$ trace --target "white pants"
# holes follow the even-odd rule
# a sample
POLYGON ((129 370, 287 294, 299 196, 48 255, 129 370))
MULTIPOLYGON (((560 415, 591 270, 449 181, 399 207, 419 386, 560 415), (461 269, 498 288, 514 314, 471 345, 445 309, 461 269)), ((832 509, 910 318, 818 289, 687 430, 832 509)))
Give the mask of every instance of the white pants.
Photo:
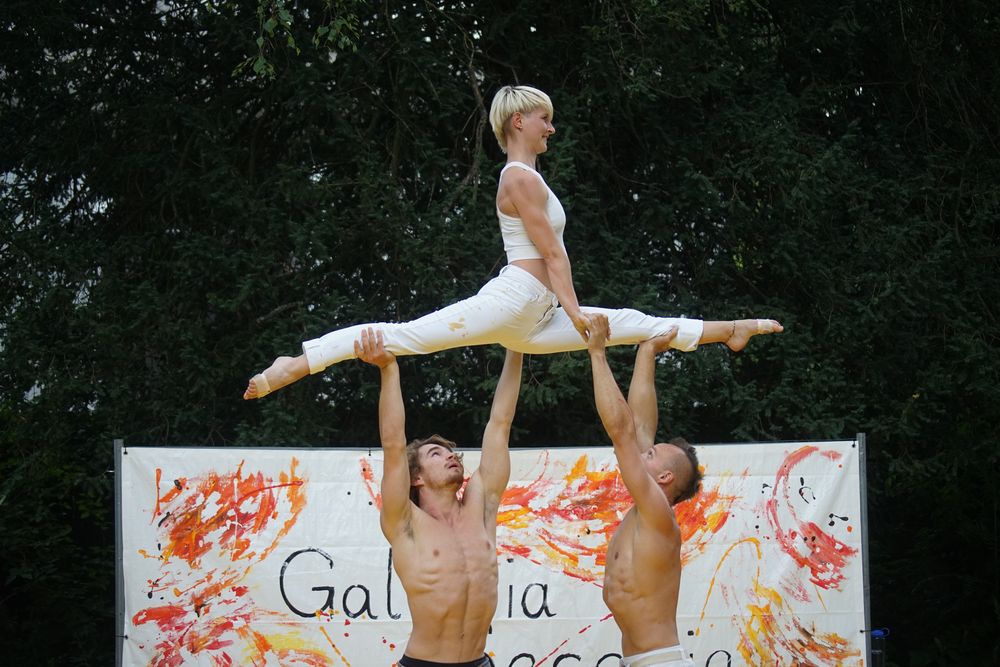
POLYGON ((684 656, 683 648, 679 645, 673 647, 660 649, 622 658, 620 662, 620 667, 695 667, 694 662, 684 656))
MULTIPOLYGON (((305 341, 302 346, 311 373, 317 373, 332 365, 354 357, 354 342, 360 339, 361 330, 371 327, 382 330, 386 349, 397 356, 426 354, 457 347, 491 344, 499 344, 514 351, 532 354, 544 354, 587 349, 586 345, 552 292, 528 272, 508 264, 475 295, 409 322, 360 324, 331 332, 317 339, 305 341)), ((586 313, 604 313, 610 321, 611 345, 635 344, 665 333, 674 325, 679 328, 671 347, 687 352, 696 349, 703 332, 703 321, 694 319, 653 317, 632 309, 613 309, 582 307, 586 313)))

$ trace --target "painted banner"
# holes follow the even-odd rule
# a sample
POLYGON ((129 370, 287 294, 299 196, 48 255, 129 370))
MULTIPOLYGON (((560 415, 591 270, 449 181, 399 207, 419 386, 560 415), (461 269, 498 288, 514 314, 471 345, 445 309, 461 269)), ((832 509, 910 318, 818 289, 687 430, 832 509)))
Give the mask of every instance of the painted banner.
MULTIPOLYGON (((119 448, 120 662, 129 666, 222 665, 388 667, 401 656, 410 627, 405 594, 392 568, 392 554, 379 528, 380 449, 143 448, 119 448)), ((675 509, 684 540, 678 626, 683 647, 699 667, 738 665, 866 665, 866 602, 861 441, 703 445, 698 448, 705 475, 702 493, 675 509)), ((621 653, 620 634, 601 598, 606 545, 632 500, 619 477, 612 449, 608 448, 512 449, 512 477, 500 508, 498 538, 499 600, 486 649, 496 667, 614 667, 621 653)), ((478 467, 479 451, 465 451, 467 473, 478 467)))

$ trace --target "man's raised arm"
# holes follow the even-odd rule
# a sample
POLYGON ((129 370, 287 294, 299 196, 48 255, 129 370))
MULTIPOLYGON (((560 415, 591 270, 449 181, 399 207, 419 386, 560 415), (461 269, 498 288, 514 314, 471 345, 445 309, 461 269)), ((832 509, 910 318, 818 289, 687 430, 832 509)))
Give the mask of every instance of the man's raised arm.
POLYGON ((671 342, 676 336, 677 328, 673 326, 668 333, 642 342, 637 349, 633 373, 628 392, 628 406, 632 410, 638 445, 642 453, 652 447, 655 441, 658 419, 658 408, 656 400, 655 375, 655 358, 658 353, 668 350, 671 342))
POLYGON ((507 349, 504 365, 494 395, 489 421, 484 431, 480 466, 478 471, 482 479, 485 499, 487 507, 496 508, 509 479, 510 473, 509 438, 520 389, 522 372, 522 354, 507 349))
POLYGON ((591 361, 596 406, 604 427, 612 441, 622 479, 632 496, 640 514, 647 515, 655 521, 662 522, 662 527, 667 531, 672 521, 672 511, 661 490, 647 470, 642 458, 632 412, 621 391, 608 365, 605 350, 608 331, 608 321, 604 314, 591 314, 591 335, 587 345, 591 361))
POLYGON ((395 535, 411 518, 410 491, 410 478, 406 452, 405 421, 405 411, 401 392, 399 368, 394 355, 385 350, 382 332, 369 328, 362 331, 361 340, 355 342, 355 353, 359 359, 380 368, 381 384, 379 403, 379 423, 380 437, 384 455, 384 467, 381 485, 382 505, 380 520, 383 532, 390 541, 395 535))

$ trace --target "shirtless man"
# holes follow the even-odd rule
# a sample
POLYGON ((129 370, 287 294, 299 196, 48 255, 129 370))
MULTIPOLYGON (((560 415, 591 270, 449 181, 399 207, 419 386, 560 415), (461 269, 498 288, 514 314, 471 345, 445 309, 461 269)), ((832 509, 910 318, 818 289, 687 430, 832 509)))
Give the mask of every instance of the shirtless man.
POLYGON ((471 477, 461 499, 456 496, 464 481, 464 469, 453 443, 437 435, 407 443, 404 428, 404 409, 396 357, 385 350, 382 334, 368 328, 354 347, 357 357, 380 368, 381 380, 379 407, 380 434, 384 455, 380 525, 392 548, 394 567, 406 592, 413 627, 399 667, 483 667, 490 664, 485 654, 486 637, 497 605, 498 570, 496 548, 496 523, 499 504, 510 475, 508 440, 520 388, 522 354, 508 351, 495 393, 489 420, 484 432, 480 467, 471 477))
POLYGON ((676 616, 681 570, 680 554, 681 536, 672 506, 697 494, 701 476, 694 449, 683 440, 654 444, 657 418, 654 378, 655 354, 667 348, 676 331, 644 342, 639 346, 627 403, 607 363, 605 345, 608 335, 607 318, 592 315, 591 337, 588 344, 591 360, 596 405, 603 424, 612 441, 623 481, 634 501, 608 545, 603 595, 622 634, 622 667, 694 667, 694 663, 686 657, 679 643, 676 616))

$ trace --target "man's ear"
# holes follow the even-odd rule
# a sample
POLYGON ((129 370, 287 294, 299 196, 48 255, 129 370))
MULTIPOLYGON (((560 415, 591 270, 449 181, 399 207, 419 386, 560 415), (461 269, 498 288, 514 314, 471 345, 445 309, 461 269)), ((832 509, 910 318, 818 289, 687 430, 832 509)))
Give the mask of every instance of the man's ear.
POLYGON ((410 487, 419 487, 424 485, 424 482, 420 473, 418 473, 411 478, 411 482, 410 487))
POLYGON ((675 476, 672 470, 667 469, 660 472, 655 478, 657 483, 665 486, 670 484, 675 478, 675 476))

